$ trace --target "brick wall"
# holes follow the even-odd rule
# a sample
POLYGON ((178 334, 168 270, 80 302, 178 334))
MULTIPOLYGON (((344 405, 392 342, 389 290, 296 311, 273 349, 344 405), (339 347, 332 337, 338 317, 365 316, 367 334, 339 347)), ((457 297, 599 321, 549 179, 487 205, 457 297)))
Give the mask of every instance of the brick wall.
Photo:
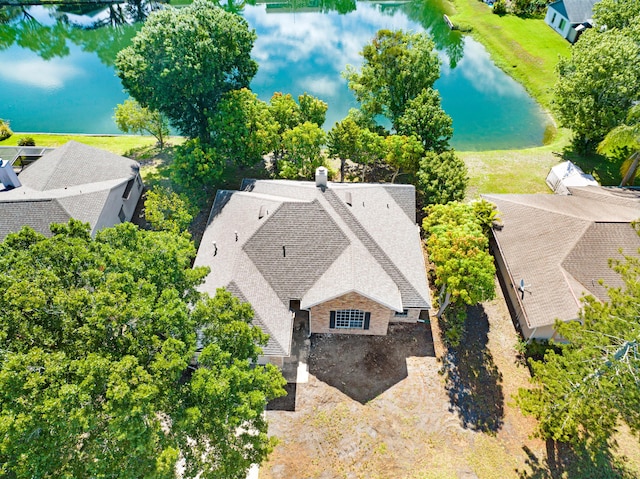
POLYGON ((394 313, 392 310, 356 293, 348 293, 344 295, 332 300, 313 307, 310 309, 310 328, 312 333, 366 334, 371 335, 386 335, 389 322, 394 313), (330 311, 345 310, 347 309, 357 309, 371 313, 369 329, 330 329, 330 311))
POLYGON ((391 312, 390 323, 414 323, 418 320, 420 315, 421 309, 413 308, 409 308, 406 317, 399 316, 395 316, 395 312, 391 312))

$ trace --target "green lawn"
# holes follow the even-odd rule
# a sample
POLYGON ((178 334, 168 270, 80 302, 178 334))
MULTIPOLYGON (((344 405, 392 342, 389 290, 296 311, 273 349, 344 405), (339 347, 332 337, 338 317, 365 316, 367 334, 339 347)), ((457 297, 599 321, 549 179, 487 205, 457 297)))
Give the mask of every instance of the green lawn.
POLYGON ((455 24, 472 28, 471 35, 486 47, 496 65, 525 86, 529 93, 546 109, 550 108, 552 96, 551 89, 556 81, 555 68, 560 56, 570 57, 570 44, 545 24, 543 19, 523 18, 512 15, 499 16, 492 13, 492 9, 479 0, 451 0, 455 9, 452 19, 455 24))
MULTIPOLYGON (((156 139, 150 136, 130 135, 84 135, 62 134, 26 133, 13 133, 15 134, 5 141, 0 142, 0 146, 16 146, 21 138, 29 136, 34 139, 37 146, 50 147, 55 147, 60 146, 71 140, 86 144, 90 146, 103 149, 120 155, 124 155, 133 150, 146 148, 155 145, 156 139)), ((173 137, 169 142, 173 142, 173 137)))
POLYGON ((621 179, 619 171, 620 164, 608 160, 601 155, 580 156, 571 151, 570 144, 570 130, 560 129, 552 143, 544 146, 519 150, 508 150, 456 152, 465 162, 469 171, 469 184, 467 196, 472 199, 483 193, 552 193, 544 181, 551 167, 565 160, 570 160, 582 168, 585 172, 593 175, 597 181, 606 186, 618 185, 621 179))

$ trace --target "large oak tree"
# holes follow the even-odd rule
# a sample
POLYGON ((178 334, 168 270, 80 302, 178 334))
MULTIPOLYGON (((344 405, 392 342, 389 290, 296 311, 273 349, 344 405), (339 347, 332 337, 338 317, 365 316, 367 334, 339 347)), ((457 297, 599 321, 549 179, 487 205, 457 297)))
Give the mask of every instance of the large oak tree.
POLYGON ((206 0, 197 0, 192 4, 181 9, 168 8, 152 13, 129 47, 119 53, 116 60, 117 73, 127 91, 142 105, 165 114, 174 126, 185 135, 193 138, 198 137, 204 146, 210 142, 209 118, 214 114, 223 95, 230 91, 248 87, 258 68, 257 64, 250 55, 256 36, 255 32, 249 29, 246 21, 238 15, 227 12, 206 0))
POLYGON ((26 228, 0 242, 0 476, 52 478, 69 477, 178 478, 177 462, 181 462, 181 477, 244 479, 251 463, 261 463, 272 447, 263 413, 267 400, 282 394, 283 377, 275 367, 253 365, 267 337, 251 323, 252 309, 221 289, 213 299, 199 294, 196 288, 208 270, 189 267, 196 250, 186 235, 140 230, 129 222, 102 231, 92 240, 87 225, 71 220, 67 225, 53 225, 51 239, 26 228), (198 362, 194 361, 197 345, 202 347, 198 362), (198 343, 197 331, 203 332, 198 343))

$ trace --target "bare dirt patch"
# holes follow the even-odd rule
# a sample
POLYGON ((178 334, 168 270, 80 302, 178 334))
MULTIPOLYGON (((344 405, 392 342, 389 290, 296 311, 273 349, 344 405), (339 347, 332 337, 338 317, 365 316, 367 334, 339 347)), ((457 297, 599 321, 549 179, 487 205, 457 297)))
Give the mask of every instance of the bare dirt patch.
POLYGON ((368 402, 407 377, 407 357, 435 357, 430 326, 422 323, 414 324, 393 324, 389 326, 389 334, 385 336, 327 335, 313 335, 311 339, 311 353, 309 359, 309 372, 319 380, 339 390, 351 398, 363 404, 368 402))
POLYGON ((548 477, 543 475, 530 476, 532 469, 545 463, 546 452, 544 442, 528 438, 534 427, 533 419, 523 417, 512 404, 511 395, 520 386, 527 385, 528 370, 518 362, 515 347, 517 337, 502 298, 485 304, 477 311, 478 325, 460 351, 456 382, 443 367, 442 358, 451 353, 442 345, 435 319, 431 325, 397 326, 387 337, 363 338, 359 348, 350 348, 348 342, 358 338, 342 336, 320 336, 312 340, 309 384, 298 384, 295 412, 267 411, 271 432, 281 441, 260 471, 260 479, 327 478, 497 478, 548 477))

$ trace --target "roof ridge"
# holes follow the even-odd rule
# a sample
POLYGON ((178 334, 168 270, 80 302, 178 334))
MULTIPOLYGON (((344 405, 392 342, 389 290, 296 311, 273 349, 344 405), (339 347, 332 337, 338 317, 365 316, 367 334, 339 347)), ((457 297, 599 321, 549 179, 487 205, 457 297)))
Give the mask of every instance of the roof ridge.
POLYGON ((417 291, 382 248, 362 225, 352 212, 347 209, 334 191, 328 188, 325 192, 325 197, 329 203, 359 240, 388 275, 393 279, 401 293, 405 290, 411 294, 412 298, 402 298, 404 304, 406 299, 407 307, 417 303, 416 299, 418 298, 424 302, 429 303, 417 291))

